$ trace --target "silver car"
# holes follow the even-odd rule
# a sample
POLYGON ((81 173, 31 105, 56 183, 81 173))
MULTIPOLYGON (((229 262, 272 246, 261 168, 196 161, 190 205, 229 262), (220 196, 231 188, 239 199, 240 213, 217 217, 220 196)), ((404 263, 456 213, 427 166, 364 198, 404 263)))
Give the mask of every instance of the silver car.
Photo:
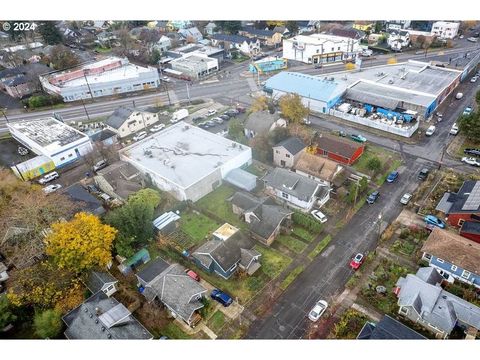
POLYGON ((411 199, 413 195, 409 193, 405 193, 402 197, 400 201, 401 204, 407 205, 411 199))
POLYGON ((311 321, 316 322, 323 314, 326 310, 328 306, 328 303, 324 300, 319 300, 308 314, 308 317, 311 321))

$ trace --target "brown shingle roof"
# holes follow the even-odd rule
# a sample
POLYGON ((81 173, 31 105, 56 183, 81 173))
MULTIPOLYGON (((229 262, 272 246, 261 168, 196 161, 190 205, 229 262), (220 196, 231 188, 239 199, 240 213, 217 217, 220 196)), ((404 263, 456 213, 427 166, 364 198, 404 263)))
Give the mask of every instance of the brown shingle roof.
POLYGON ((295 169, 319 178, 327 181, 331 181, 334 177, 337 172, 337 170, 340 165, 334 161, 324 157, 314 155, 309 153, 305 151, 302 151, 295 167, 295 169))
POLYGON ((350 140, 337 136, 323 134, 318 137, 316 141, 317 147, 331 153, 335 154, 351 159, 358 148, 362 147, 364 146, 350 140))
POLYGON ((454 233, 435 227, 422 247, 421 251, 435 256, 445 260, 448 262, 473 272, 480 274, 480 244, 474 242, 454 233))

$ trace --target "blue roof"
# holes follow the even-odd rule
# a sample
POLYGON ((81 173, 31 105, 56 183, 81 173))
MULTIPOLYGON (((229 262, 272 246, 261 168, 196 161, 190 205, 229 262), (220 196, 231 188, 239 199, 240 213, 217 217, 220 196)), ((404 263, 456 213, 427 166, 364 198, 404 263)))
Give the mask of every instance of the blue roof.
POLYGON ((328 102, 334 99, 343 93, 343 88, 338 83, 313 76, 294 72, 282 72, 267 80, 265 86, 267 88, 289 93, 295 93, 301 96, 321 101, 328 102))

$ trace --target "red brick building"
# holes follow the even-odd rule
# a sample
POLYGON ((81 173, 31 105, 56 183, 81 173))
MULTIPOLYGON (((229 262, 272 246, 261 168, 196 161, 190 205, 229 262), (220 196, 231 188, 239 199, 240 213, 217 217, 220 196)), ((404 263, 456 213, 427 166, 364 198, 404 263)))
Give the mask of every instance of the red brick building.
POLYGON ((480 181, 465 181, 457 193, 445 193, 443 197, 437 205, 436 210, 444 213, 447 221, 451 226, 460 227, 466 222, 480 222, 480 181))
POLYGON ((337 136, 334 136, 326 134, 321 134, 316 140, 314 145, 316 148, 315 153, 318 155, 325 156, 330 159, 343 164, 351 165, 363 154, 365 146, 364 144, 357 143, 351 140, 337 136))

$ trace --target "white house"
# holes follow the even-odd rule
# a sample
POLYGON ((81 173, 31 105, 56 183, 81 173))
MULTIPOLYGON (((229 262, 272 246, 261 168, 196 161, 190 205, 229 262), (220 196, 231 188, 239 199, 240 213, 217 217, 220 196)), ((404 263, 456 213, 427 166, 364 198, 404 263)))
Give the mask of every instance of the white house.
POLYGON ((300 35, 287 39, 283 39, 283 57, 287 59, 299 61, 310 64, 333 62, 341 61, 350 58, 355 58, 357 54, 362 52, 362 48, 358 39, 354 39, 350 38, 325 34, 313 34, 308 36, 300 35))
POLYGON ((458 33, 460 24, 459 22, 438 21, 433 23, 431 33, 432 35, 437 36, 444 39, 452 39, 456 37, 458 33))
POLYGON ((392 50, 400 51, 400 50, 409 46, 410 44, 410 36, 408 31, 402 30, 393 30, 389 32, 389 35, 387 39, 387 43, 392 50))
POLYGON ((191 52, 193 53, 188 53, 179 58, 175 59, 170 62, 172 70, 179 71, 186 75, 192 79, 200 79, 218 71, 219 67, 218 63, 218 59, 210 57, 200 52, 191 52))
POLYGON ((161 52, 165 52, 169 50, 171 47, 171 39, 168 37, 164 35, 161 36, 161 37, 153 47, 155 49, 161 52))
POLYGON ((131 107, 120 107, 113 112, 105 122, 108 128, 117 134, 121 138, 129 136, 154 124, 159 120, 158 113, 152 111, 136 109, 131 107))
POLYGON ((287 123, 285 119, 280 118, 279 114, 270 114, 269 111, 258 111, 249 115, 249 116, 245 123, 244 128, 244 132, 246 137, 250 139, 258 135, 267 135, 271 131, 278 127, 286 127, 287 123))
POLYGON ((212 45, 215 46, 222 46, 226 51, 235 49, 248 56, 254 55, 260 53, 261 45, 259 40, 255 38, 249 38, 244 36, 236 35, 219 34, 215 34, 211 37, 212 45))

